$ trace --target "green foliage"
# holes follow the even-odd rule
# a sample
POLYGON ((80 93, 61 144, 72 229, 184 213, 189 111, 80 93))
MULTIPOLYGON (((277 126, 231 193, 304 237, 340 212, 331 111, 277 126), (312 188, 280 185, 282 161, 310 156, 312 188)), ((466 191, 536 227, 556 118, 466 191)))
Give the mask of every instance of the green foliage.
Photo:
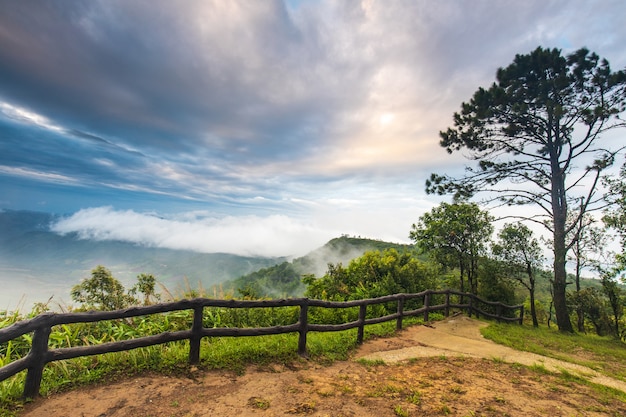
POLYGON ((499 242, 493 245, 492 250, 496 258, 504 260, 511 269, 512 274, 520 275, 527 275, 538 269, 542 265, 544 258, 538 240, 534 237, 531 229, 522 223, 506 223, 498 234, 499 242))
POLYGON ((624 343, 611 337, 603 337, 595 335, 575 334, 562 333, 544 326, 535 327, 509 325, 505 324, 491 323, 486 327, 480 330, 484 337, 498 343, 522 351, 526 351, 572 363, 583 365, 614 378, 626 381, 626 351, 624 343))
POLYGON ((612 332, 615 337, 620 337, 626 341, 626 331, 622 334, 620 330, 620 322, 624 314, 624 306, 626 303, 625 293, 611 277, 606 275, 602 277, 602 285, 610 307, 611 309, 613 325, 612 326, 612 332))
POLYGON ((121 282, 112 276, 111 272, 106 268, 102 266, 97 266, 91 273, 91 278, 85 279, 71 289, 71 297, 73 301, 81 303, 84 307, 93 309, 104 310, 112 310, 121 309, 136 301, 130 295, 126 294, 125 289, 121 282))
POLYGON ((505 262, 508 275, 519 282, 529 291, 530 301, 530 310, 533 324, 536 328, 538 325, 537 313, 535 307, 535 299, 536 277, 544 259, 538 240, 534 238, 532 230, 522 223, 507 223, 498 234, 499 241, 492 246, 492 251, 496 258, 505 262))
POLYGON ((72 300, 81 304, 81 309, 110 310, 122 309, 140 303, 134 295, 141 294, 143 305, 149 305, 161 300, 161 295, 156 292, 156 278, 151 274, 142 273, 137 276, 137 283, 127 292, 122 283, 114 277, 108 268, 99 265, 91 271, 91 278, 84 279, 77 285, 73 286, 70 293, 72 300))
POLYGON ((602 290, 597 288, 589 287, 576 292, 572 292, 568 293, 568 303, 572 309, 579 311, 583 314, 586 324, 592 323, 592 329, 597 335, 604 336, 612 333, 612 328, 610 314, 610 308, 604 295, 602 290))
POLYGON ((156 282, 156 278, 151 274, 142 273, 137 276, 137 284, 130 290, 128 292, 130 296, 134 296, 137 292, 143 294, 143 305, 149 305, 153 303, 153 301, 160 301, 160 294, 157 294, 155 288, 156 282))
POLYGON ((489 88, 479 88, 468 102, 462 103, 460 112, 453 114, 454 126, 440 133, 442 146, 450 153, 463 150, 474 160, 478 161, 477 167, 469 167, 461 179, 433 173, 425 185, 428 193, 453 194, 456 199, 465 199, 485 191, 507 205, 532 205, 540 210, 519 217, 543 222, 551 233, 554 257, 553 297, 559 327, 562 331, 573 332, 566 304, 566 257, 568 250, 579 236, 566 233, 588 212, 601 209, 604 203, 596 197, 601 178, 622 149, 610 150, 601 140, 603 134, 610 130, 625 127, 619 115, 626 110, 626 71, 613 72, 607 61, 583 48, 563 57, 560 50, 538 48, 528 54, 515 56, 513 63, 497 71, 496 80, 489 88), (577 187, 584 182, 587 187, 577 187), (575 204, 582 199, 585 204, 575 204))
POLYGON ((608 211, 603 219, 604 223, 609 227, 613 228, 619 234, 622 248, 622 252, 626 252, 626 162, 621 166, 619 178, 607 178, 605 181, 609 188, 606 197, 611 205, 611 209, 608 211))
MULTIPOLYGON (((543 325, 547 324, 550 317, 551 312, 549 310, 550 304, 538 299, 535 299, 534 306, 538 323, 543 325)), ((524 311, 527 312, 531 310, 530 303, 530 299, 528 296, 524 301, 524 311)), ((531 316, 526 313, 524 317, 524 324, 529 324, 534 326, 531 316)))
POLYGON ((275 308, 205 308, 204 317, 204 323, 205 327, 230 327, 234 328, 267 327, 282 325, 288 325, 296 323, 299 318, 299 307, 277 307, 275 308))
POLYGON ((466 277, 472 294, 477 294, 478 288, 477 276, 479 259, 485 254, 488 242, 493 231, 492 223, 493 219, 486 211, 482 211, 475 203, 456 203, 452 204, 443 203, 421 216, 417 224, 413 224, 409 236, 423 252, 427 252, 436 261, 445 267, 458 268, 460 272, 460 291, 465 291, 464 282, 466 277))
MULTIPOLYGON (((516 294, 516 289, 513 281, 506 278, 506 266, 501 262, 491 259, 482 259, 479 271, 479 288, 478 295, 485 300, 490 301, 499 302, 510 305, 518 304, 518 297, 516 294)), ((493 314, 497 313, 495 307, 483 306, 482 309, 493 314)), ((518 314, 512 312, 510 314, 518 314)))
POLYGON ((233 287, 237 288, 240 295, 245 299, 253 299, 269 297, 284 297, 302 294, 304 287, 301 281, 301 273, 295 264, 288 262, 284 262, 277 265, 259 270, 241 277, 233 281, 233 287))
POLYGON ((384 251, 388 249, 394 249, 399 252, 411 251, 413 249, 412 245, 400 244, 358 237, 352 237, 345 235, 342 236, 331 240, 324 246, 325 251, 330 252, 336 252, 340 254, 348 254, 357 250, 362 253, 370 251, 384 251))
POLYGON ((330 264, 326 275, 321 278, 307 277, 305 282, 308 286, 305 295, 312 298, 336 301, 344 301, 358 299, 373 298, 402 292, 413 293, 435 288, 437 283, 437 269, 417 259, 414 253, 400 253, 394 249, 388 249, 382 252, 378 251, 366 252, 363 256, 354 260, 346 267, 330 264))
POLYGON ((235 290, 243 299, 299 297, 303 295, 307 286, 302 281, 303 277, 309 276, 323 275, 329 263, 338 264, 346 264, 368 251, 377 250, 381 251, 392 248, 402 253, 413 249, 412 245, 399 244, 357 237, 342 236, 331 240, 322 247, 315 250, 303 257, 297 258, 290 262, 285 262, 247 274, 224 284, 225 288, 235 290))
POLYGON ((605 277, 609 277, 613 278, 620 277, 622 282, 626 283, 626 162, 621 167, 619 178, 607 179, 606 182, 609 187, 609 191, 605 197, 611 205, 611 209, 608 210, 603 220, 606 226, 616 231, 620 238, 621 248, 621 252, 615 255, 613 268, 603 271, 605 277))
MULTIPOLYGON (((398 293, 415 293, 430 289, 436 289, 438 280, 438 269, 431 264, 424 263, 417 258, 414 252, 399 253, 396 249, 388 249, 382 252, 378 251, 367 252, 361 257, 353 260, 347 267, 330 264, 326 275, 320 278, 309 276, 305 277, 304 281, 307 285, 306 296, 311 298, 334 301, 344 301, 375 298, 398 293)), ((342 323, 357 320, 359 309, 355 307, 342 309, 310 308, 311 322, 316 323, 342 323)), ((367 317, 378 317, 396 311, 396 302, 385 304, 377 304, 368 307, 367 317)), ((407 309, 414 308, 417 301, 413 300, 406 304, 407 309)))

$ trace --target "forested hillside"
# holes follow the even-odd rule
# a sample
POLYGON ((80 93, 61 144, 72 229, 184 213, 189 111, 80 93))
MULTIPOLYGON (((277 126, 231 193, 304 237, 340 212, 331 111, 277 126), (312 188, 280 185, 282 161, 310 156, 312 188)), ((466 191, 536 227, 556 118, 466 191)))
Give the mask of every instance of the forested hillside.
POLYGON ((307 286, 302 281, 302 277, 311 275, 316 276, 322 276, 327 272, 329 264, 342 264, 346 265, 352 260, 361 256, 368 251, 389 249, 393 248, 401 252, 412 250, 415 246, 357 237, 342 236, 331 240, 323 246, 302 257, 294 259, 290 262, 285 262, 253 272, 223 284, 224 289, 237 292, 241 295, 251 297, 279 297, 302 296, 307 286))

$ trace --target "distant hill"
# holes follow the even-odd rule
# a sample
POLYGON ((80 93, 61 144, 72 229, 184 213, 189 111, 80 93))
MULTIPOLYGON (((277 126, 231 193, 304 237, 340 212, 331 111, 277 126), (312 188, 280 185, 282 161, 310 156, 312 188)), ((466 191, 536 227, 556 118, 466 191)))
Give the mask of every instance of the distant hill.
POLYGON ((413 245, 399 244, 369 239, 343 236, 331 240, 323 246, 302 257, 259 270, 224 283, 224 287, 231 291, 239 291, 244 294, 265 297, 280 297, 301 296, 306 288, 300 280, 303 275, 311 274, 319 277, 326 273, 329 263, 346 265, 352 260, 361 256, 368 251, 394 248, 400 252, 414 249, 413 245))
POLYGON ((145 247, 126 242, 84 240, 78 238, 75 234, 59 235, 49 230, 50 225, 59 216, 38 212, 5 210, 0 213, 0 310, 17 308, 21 302, 27 310, 35 302, 44 302, 52 295, 59 301, 69 302, 69 290, 82 279, 90 276, 90 272, 96 265, 103 265, 112 271, 113 275, 126 285, 132 285, 138 273, 152 273, 170 292, 180 292, 187 285, 194 289, 200 286, 208 290, 214 285, 284 261, 286 258, 247 257, 221 253, 200 253, 189 251, 145 247))
POLYGON ((300 277, 305 274, 324 275, 329 263, 344 264, 370 250, 381 250, 392 247, 402 251, 412 249, 412 245, 404 245, 362 238, 344 236, 331 240, 323 246, 300 258, 287 262, 287 258, 248 257, 222 253, 200 253, 189 251, 146 247, 122 241, 100 241, 79 239, 76 234, 60 235, 50 231, 50 225, 61 216, 42 212, 0 210, 0 306, 0 310, 20 308, 28 309, 36 302, 46 302, 52 295, 57 302, 70 303, 69 294, 71 287, 90 275, 91 270, 98 265, 106 266, 126 287, 132 286, 139 273, 152 273, 168 291, 178 295, 188 288, 197 290, 201 287, 210 292, 214 286, 222 286, 217 296, 223 291, 230 291, 236 294, 238 288, 254 287, 263 295, 282 296, 301 295, 304 290, 300 277))

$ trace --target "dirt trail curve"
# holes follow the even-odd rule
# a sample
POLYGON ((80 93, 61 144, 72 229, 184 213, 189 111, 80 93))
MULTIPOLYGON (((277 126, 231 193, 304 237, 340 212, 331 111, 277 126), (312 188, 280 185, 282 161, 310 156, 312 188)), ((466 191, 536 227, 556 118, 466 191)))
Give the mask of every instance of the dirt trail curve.
POLYGON ((409 346, 392 350, 376 352, 361 357, 372 360, 381 359, 388 363, 419 357, 426 357, 442 355, 463 355, 478 358, 496 359, 511 363, 517 363, 528 366, 537 365, 543 365, 548 371, 557 372, 563 370, 586 377, 592 382, 614 388, 626 392, 626 382, 602 375, 590 368, 583 366, 545 357, 537 354, 519 351, 505 346, 499 345, 483 337, 480 332, 480 328, 489 324, 463 316, 458 316, 427 326, 418 326, 398 337, 409 344, 409 346))
POLYGON ((487 324, 462 316, 457 316, 425 326, 413 326, 392 337, 372 340, 362 345, 351 360, 324 366, 309 362, 249 368, 243 376, 223 371, 203 371, 192 368, 186 377, 151 375, 136 377, 105 385, 86 387, 40 399, 26 406, 19 417, 197 417, 220 416, 274 416, 301 415, 325 417, 343 417, 416 415, 481 416, 587 416, 626 415, 626 405, 613 401, 608 404, 594 399, 589 387, 577 384, 566 386, 554 375, 539 375, 515 364, 531 365, 540 364, 552 371, 566 370, 571 373, 581 374, 593 381, 626 392, 626 383, 600 375, 591 369, 500 346, 482 337, 480 327, 487 324), (373 366, 379 358, 388 366, 373 366))

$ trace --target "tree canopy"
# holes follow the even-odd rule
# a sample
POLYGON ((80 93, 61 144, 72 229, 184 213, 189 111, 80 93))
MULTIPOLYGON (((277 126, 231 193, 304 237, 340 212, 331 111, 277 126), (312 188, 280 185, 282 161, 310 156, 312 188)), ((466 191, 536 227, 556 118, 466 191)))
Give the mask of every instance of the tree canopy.
POLYGON ((515 224, 511 223, 505 225, 498 234, 498 242, 492 246, 492 250, 497 259, 504 261, 508 267, 508 274, 524 286, 529 291, 531 315, 534 327, 538 327, 538 321, 535 306, 535 297, 536 275, 542 266, 543 258, 543 254, 538 240, 534 237, 531 229, 522 223, 515 224))
POLYGON ((79 284, 73 286, 70 293, 72 300, 81 304, 83 308, 101 310, 116 310, 140 303, 134 296, 138 293, 143 294, 143 304, 148 305, 155 301, 160 301, 160 294, 157 294, 155 290, 156 279, 152 274, 142 273, 137 276, 137 284, 127 292, 123 284, 113 276, 110 270, 103 266, 98 265, 91 272, 91 278, 82 279, 79 284))
POLYGON ((525 216, 529 220, 541 223, 552 233, 554 258, 554 302, 559 330, 573 332, 566 305, 566 254, 578 237, 567 238, 569 232, 575 228, 580 216, 603 207, 603 196, 598 192, 601 179, 623 148, 618 145, 611 146, 604 138, 607 131, 626 126, 619 116, 626 108, 626 71, 611 71, 609 62, 584 48, 564 57, 560 50, 539 48, 528 54, 516 56, 512 64, 497 71, 496 80, 488 89, 479 88, 468 103, 462 103, 460 112, 453 114, 454 126, 440 133, 440 144, 450 153, 463 150, 469 158, 478 161, 477 167, 468 167, 465 175, 458 178, 433 173, 426 183, 428 193, 453 194, 457 200, 468 198, 482 192, 489 192, 485 200, 511 205, 529 204, 539 208, 538 214, 525 216), (584 204, 578 205, 572 203, 583 198, 584 204), (568 217, 570 208, 577 214, 568 217))
POLYGON ((121 282, 115 278, 109 270, 103 266, 99 265, 91 271, 91 278, 85 279, 71 289, 71 299, 88 307, 103 310, 114 310, 123 308, 133 301, 132 297, 126 294, 125 289, 121 282))
POLYGON ((356 299, 373 298, 402 292, 413 293, 436 288, 437 282, 437 270, 429 265, 420 261, 410 252, 399 253, 395 248, 382 251, 368 251, 359 258, 353 260, 346 266, 329 264, 327 274, 321 278, 310 276, 303 278, 308 287, 305 295, 309 297, 337 301, 344 301, 356 299))
POLYGON ((626 162, 621 169, 619 179, 611 179, 607 181, 609 188, 609 199, 612 204, 612 209, 608 211, 603 219, 606 225, 616 230, 620 238, 621 248, 621 253, 616 255, 616 264, 614 272, 613 270, 614 275, 621 275, 623 280, 626 282, 624 275, 626 271, 626 162))
POLYGON ((452 204, 442 203, 430 211, 421 216, 417 224, 413 224, 409 236, 421 250, 428 253, 438 262, 445 267, 458 267, 460 272, 460 291, 465 292, 464 281, 466 277, 472 294, 477 294, 478 282, 477 283, 478 260, 485 252, 493 230, 492 224, 493 219, 486 211, 482 211, 476 203, 458 203, 452 204))

